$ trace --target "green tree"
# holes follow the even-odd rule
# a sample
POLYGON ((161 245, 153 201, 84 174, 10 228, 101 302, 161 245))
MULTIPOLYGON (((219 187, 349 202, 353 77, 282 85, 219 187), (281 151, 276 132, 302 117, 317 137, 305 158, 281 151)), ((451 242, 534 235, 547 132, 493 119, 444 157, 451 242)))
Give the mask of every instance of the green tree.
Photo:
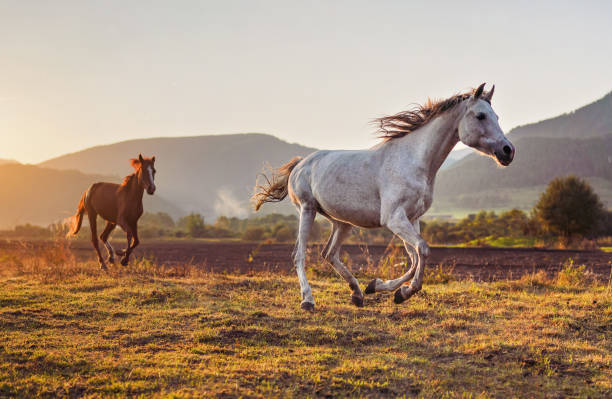
POLYGON ((595 232, 598 226, 598 220, 604 210, 598 196, 586 181, 575 176, 569 176, 562 178, 557 178, 551 181, 546 190, 541 196, 534 209, 534 214, 546 232, 560 236, 566 243, 576 236, 585 236, 595 232))
POLYGON ((503 235, 513 237, 519 237, 527 235, 529 231, 529 219, 528 215, 524 212, 518 209, 514 209, 507 211, 503 212, 499 217, 500 224, 503 230, 503 235))
POLYGON ((194 237, 204 237, 206 230, 203 217, 199 214, 193 213, 180 219, 178 223, 179 227, 185 230, 189 236, 194 237))

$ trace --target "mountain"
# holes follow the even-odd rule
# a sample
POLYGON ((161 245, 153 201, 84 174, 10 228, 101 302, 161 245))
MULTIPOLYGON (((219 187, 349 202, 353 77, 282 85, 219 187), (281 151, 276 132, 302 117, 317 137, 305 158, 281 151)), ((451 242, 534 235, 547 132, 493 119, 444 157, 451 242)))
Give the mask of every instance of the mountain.
MULTIPOLYGON (((76 171, 61 171, 30 165, 24 165, 16 163, 0 164, 0 180, 2 184, 2 205, 0 209, 0 229, 9 228, 19 224, 30 223, 40 225, 47 225, 61 220, 74 214, 82 194, 92 183, 102 181, 121 182, 121 179, 107 176, 86 174, 76 171)), ((145 195, 144 200, 145 210, 153 212, 164 211, 176 217, 182 215, 181 211, 167 201, 155 194, 154 196, 145 195)))
POLYGON ((9 164, 14 164, 18 163, 17 161, 8 159, 0 159, 0 165, 9 164))
POLYGON ((449 153, 447 158, 441 166, 441 170, 449 169, 452 166, 465 157, 471 154, 472 149, 468 148, 463 148, 459 149, 455 149, 449 153))
POLYGON ((455 214, 478 209, 505 209, 514 207, 530 209, 551 179, 572 174, 585 178, 591 182, 606 205, 612 207, 612 92, 602 98, 573 112, 539 122, 515 128, 507 134, 516 147, 516 156, 512 164, 505 168, 498 167, 492 159, 476 154, 469 155, 439 173, 436 179, 435 193, 431 213, 436 214, 455 214))
MULTIPOLYGON (((248 134, 218 135, 169 138, 156 138, 131 140, 109 145, 95 147, 42 162, 40 166, 61 170, 77 170, 81 172, 120 176, 130 173, 129 159, 136 157, 141 153, 146 156, 156 155, 156 179, 157 193, 186 212, 199 212, 209 219, 218 215, 237 216, 247 216, 249 212, 249 199, 252 193, 257 175, 267 163, 275 167, 279 166, 297 155, 305 156, 316 149, 288 143, 270 135, 252 133, 248 134)), ((287 205, 278 209, 289 209, 287 205)))
POLYGON ((513 140, 519 137, 574 138, 578 139, 604 136, 612 133, 612 91, 602 98, 594 102, 569 113, 535 123, 517 127, 513 129, 508 133, 508 137, 513 140))

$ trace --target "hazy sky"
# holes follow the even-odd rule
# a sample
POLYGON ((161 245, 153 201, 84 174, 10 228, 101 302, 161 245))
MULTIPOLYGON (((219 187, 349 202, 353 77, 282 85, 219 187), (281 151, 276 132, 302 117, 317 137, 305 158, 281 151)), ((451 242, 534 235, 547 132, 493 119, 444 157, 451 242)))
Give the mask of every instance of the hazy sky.
POLYGON ((12 158, 24 162, 36 162, 95 145, 143 137, 259 132, 270 133, 288 141, 320 148, 365 148, 376 143, 369 120, 384 114, 394 113, 429 97, 445 97, 487 81, 497 84, 494 105, 504 129, 554 116, 598 99, 612 89, 612 1, 415 2, 407 1, 139 1, 0 1, 0 158, 12 158))

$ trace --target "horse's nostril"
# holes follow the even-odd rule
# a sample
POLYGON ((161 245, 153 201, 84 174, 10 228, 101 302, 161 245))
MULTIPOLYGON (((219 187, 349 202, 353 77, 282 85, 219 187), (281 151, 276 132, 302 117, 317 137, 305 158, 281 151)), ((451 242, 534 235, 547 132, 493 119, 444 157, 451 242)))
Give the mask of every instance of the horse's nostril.
POLYGON ((512 149, 509 147, 511 146, 505 145, 503 148, 504 153, 508 155, 512 152, 512 149))

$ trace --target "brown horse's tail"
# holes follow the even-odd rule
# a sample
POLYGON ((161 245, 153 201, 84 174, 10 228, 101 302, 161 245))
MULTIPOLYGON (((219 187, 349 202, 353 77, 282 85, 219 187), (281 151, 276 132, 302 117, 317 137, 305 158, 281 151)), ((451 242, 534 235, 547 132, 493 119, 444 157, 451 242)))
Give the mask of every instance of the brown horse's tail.
POLYGON ((295 166, 304 158, 297 156, 275 171, 274 170, 270 179, 265 174, 261 174, 265 180, 264 184, 256 185, 254 194, 251 199, 255 210, 258 211, 265 202, 281 202, 288 194, 288 181, 290 175, 295 166))
POLYGON ((68 235, 76 235, 79 231, 81 227, 84 213, 85 213, 85 203, 87 199, 90 188, 84 192, 80 200, 77 210, 75 214, 71 219, 71 225, 70 230, 68 235))

